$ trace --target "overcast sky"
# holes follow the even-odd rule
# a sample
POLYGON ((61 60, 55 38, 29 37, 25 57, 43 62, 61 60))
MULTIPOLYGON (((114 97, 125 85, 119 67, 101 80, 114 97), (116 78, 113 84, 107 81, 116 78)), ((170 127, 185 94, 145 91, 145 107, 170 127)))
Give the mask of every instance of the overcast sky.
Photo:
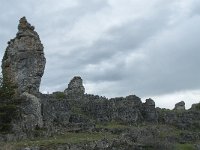
POLYGON ((22 16, 26 16, 27 20, 33 25, 38 33, 43 44, 47 62, 44 76, 43 76, 40 90, 43 92, 63 91, 67 86, 73 76, 78 75, 82 77, 86 89, 86 93, 96 94, 108 97, 124 96, 134 94, 142 98, 143 102, 147 98, 152 97, 156 102, 156 106, 162 107, 173 108, 175 103, 179 101, 184 100, 188 109, 192 103, 200 101, 200 0, 92 0, 9 0, 0 0, 0 57, 2 59, 7 43, 10 39, 15 37, 17 30, 18 21, 22 16))

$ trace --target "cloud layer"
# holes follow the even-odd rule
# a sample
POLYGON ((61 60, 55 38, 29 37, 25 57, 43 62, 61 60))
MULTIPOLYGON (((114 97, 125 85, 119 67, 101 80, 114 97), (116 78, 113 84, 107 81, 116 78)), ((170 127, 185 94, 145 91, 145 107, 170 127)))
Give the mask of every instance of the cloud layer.
POLYGON ((168 102, 173 102, 185 100, 189 107, 191 103, 199 101, 200 81, 200 71, 199 67, 200 61, 200 42, 197 40, 200 39, 200 2, 196 0, 185 1, 177 0, 154 0, 150 1, 146 0, 87 0, 83 1, 79 0, 62 0, 58 1, 48 0, 31 1, 19 0, 2 0, 0 7, 0 17, 1 21, 0 26, 0 36, 1 34, 0 47, 1 51, 0 56, 2 58, 8 40, 14 37, 17 30, 17 24, 20 17, 26 16, 30 23, 34 25, 44 45, 47 62, 46 68, 41 87, 41 91, 45 92, 49 92, 66 89, 68 83, 73 76, 79 75, 83 78, 87 93, 91 93, 103 95, 108 97, 123 96, 131 94, 135 94, 141 97, 154 97, 159 106, 168 107, 173 107, 168 102), (192 96, 188 94, 191 90, 192 96))

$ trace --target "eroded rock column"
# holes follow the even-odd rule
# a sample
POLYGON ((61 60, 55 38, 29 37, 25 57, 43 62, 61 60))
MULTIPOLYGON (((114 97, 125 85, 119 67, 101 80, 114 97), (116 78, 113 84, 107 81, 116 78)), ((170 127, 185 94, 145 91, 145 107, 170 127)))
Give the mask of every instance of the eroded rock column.
POLYGON ((80 76, 77 76, 73 77, 73 78, 68 85, 68 88, 64 90, 64 93, 67 95, 80 96, 84 95, 85 91, 85 89, 83 85, 83 82, 80 76))
POLYGON ((15 94, 20 95, 24 92, 26 92, 34 95, 38 93, 41 80, 42 75, 43 76, 46 60, 44 56, 43 46, 41 42, 38 34, 34 31, 34 27, 30 25, 27 21, 25 17, 24 17, 20 19, 18 27, 18 31, 15 38, 10 40, 8 43, 8 47, 6 49, 2 62, 2 70, 4 81, 5 82, 9 81, 12 85, 15 91, 15 94))

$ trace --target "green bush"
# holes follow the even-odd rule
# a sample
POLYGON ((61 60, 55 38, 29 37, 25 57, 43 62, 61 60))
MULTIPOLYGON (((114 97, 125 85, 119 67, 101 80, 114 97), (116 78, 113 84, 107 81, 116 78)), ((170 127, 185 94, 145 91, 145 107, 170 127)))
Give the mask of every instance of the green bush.
POLYGON ((3 77, 1 75, 0 78, 0 132, 2 133, 6 133, 11 131, 11 123, 12 119, 18 115, 17 111, 17 107, 19 103, 19 100, 15 99, 14 98, 14 87, 9 80, 1 78, 3 77))
POLYGON ((65 93, 63 92, 55 92, 55 97, 58 99, 65 99, 66 97, 65 93))
POLYGON ((10 124, 13 118, 17 117, 18 114, 16 110, 17 110, 17 104, 13 102, 9 101, 5 103, 0 106, 0 132, 5 133, 6 131, 6 133, 10 131, 11 129, 11 124, 10 124))
POLYGON ((9 99, 13 98, 14 94, 14 86, 8 79, 4 78, 1 76, 0 77, 0 98, 3 99, 9 99))

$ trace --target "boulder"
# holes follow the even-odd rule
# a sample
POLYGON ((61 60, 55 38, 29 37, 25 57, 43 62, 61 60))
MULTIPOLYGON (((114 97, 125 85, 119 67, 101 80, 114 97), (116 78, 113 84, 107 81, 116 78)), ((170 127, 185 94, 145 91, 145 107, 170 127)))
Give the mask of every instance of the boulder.
POLYGON ((38 34, 34 31, 34 27, 30 25, 27 21, 25 17, 22 17, 19 22, 18 29, 18 31, 15 38, 10 40, 8 43, 8 47, 7 47, 2 61, 2 65, 3 81, 5 85, 7 84, 11 84, 14 90, 16 95, 20 95, 25 92, 27 92, 31 94, 36 94, 39 92, 39 88, 41 80, 42 75, 43 76, 46 60, 44 56, 43 46, 41 42, 38 34))

